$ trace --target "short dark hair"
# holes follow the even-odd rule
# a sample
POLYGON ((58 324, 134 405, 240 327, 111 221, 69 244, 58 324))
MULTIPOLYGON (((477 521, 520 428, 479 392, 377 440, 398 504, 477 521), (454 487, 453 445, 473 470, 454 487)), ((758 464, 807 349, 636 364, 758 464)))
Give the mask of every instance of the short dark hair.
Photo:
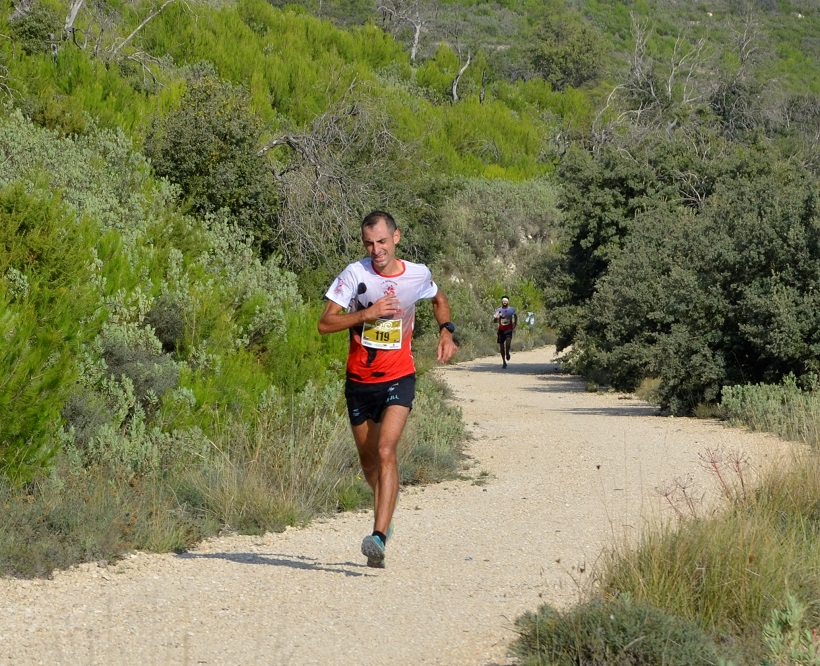
POLYGON ((362 230, 375 226, 381 221, 384 221, 390 233, 395 232, 397 228, 394 218, 387 212, 379 210, 374 210, 367 215, 363 220, 361 226, 362 230))

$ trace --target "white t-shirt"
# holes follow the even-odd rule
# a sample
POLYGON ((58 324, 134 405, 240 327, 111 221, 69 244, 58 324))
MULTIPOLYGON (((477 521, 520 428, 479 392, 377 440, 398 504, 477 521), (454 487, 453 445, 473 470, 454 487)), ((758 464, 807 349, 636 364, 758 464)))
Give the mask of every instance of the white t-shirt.
POLYGON ((496 318, 498 322, 498 331, 504 331, 513 330, 513 317, 518 313, 514 307, 507 305, 509 306, 502 306, 496 309, 496 318))
POLYGON ((401 272, 391 276, 380 274, 373 266, 370 257, 350 264, 336 279, 326 293, 325 297, 352 312, 367 308, 385 295, 394 294, 399 300, 400 311, 395 318, 366 321, 363 326, 352 329, 346 374, 350 380, 366 383, 388 381, 414 373, 415 368, 411 347, 415 316, 415 303, 421 298, 433 298, 439 291, 426 265, 400 260, 401 272))

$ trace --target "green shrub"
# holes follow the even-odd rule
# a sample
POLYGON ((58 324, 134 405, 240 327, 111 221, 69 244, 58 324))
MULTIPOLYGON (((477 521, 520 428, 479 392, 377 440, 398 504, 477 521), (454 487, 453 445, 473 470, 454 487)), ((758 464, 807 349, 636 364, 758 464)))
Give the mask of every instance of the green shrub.
MULTIPOLYGON (((146 139, 144 149, 158 176, 168 178, 180 187, 183 195, 194 211, 201 216, 227 208, 243 227, 263 243, 272 241, 278 204, 276 194, 277 188, 265 159, 257 154, 262 131, 261 122, 251 113, 247 91, 206 72, 194 72, 178 108, 163 116, 156 116, 146 139)), ((268 247, 269 253, 275 248, 268 247)))
MULTIPOLYGON (((677 413, 689 413, 697 404, 718 402, 722 386, 747 382, 776 382, 791 372, 798 376, 817 371, 818 345, 816 325, 820 311, 820 252, 818 248, 817 181, 806 169, 787 162, 763 145, 750 150, 740 147, 700 168, 711 178, 704 186, 704 202, 693 207, 672 206, 658 199, 660 193, 631 194, 630 208, 640 201, 647 211, 634 210, 627 218, 619 218, 629 209, 622 203, 617 205, 619 224, 584 221, 586 231, 575 237, 580 256, 566 260, 579 275, 574 288, 579 296, 591 288, 586 305, 576 312, 575 348, 571 360, 578 370, 601 369, 615 388, 631 391, 646 377, 661 378, 657 391, 662 405, 677 413)), ((656 169, 671 159, 664 169, 678 169, 677 160, 692 158, 658 146, 656 169)), ((624 197, 624 186, 596 188, 587 202, 624 197)), ((622 167, 635 178, 637 170, 653 168, 651 162, 635 167, 630 159, 622 167)), ((666 186, 652 185, 661 192, 666 186)))
POLYGON ((154 334, 161 344, 163 352, 170 353, 178 350, 185 333, 185 322, 183 306, 180 300, 167 293, 156 300, 145 317, 145 323, 150 326, 154 334))
POLYGON ((187 547, 206 534, 191 516, 179 511, 176 499, 168 487, 153 478, 135 479, 130 484, 111 476, 110 470, 99 468, 85 470, 74 467, 62 457, 51 475, 40 476, 24 489, 12 487, 5 479, 0 479, 0 503, 4 508, 4 519, 0 525, 0 570, 4 576, 48 578, 55 569, 65 569, 80 562, 95 561, 113 561, 132 550, 165 551, 187 547))
POLYGON ((732 423, 745 426, 756 431, 772 432, 786 439, 800 441, 815 447, 820 446, 820 396, 817 385, 816 375, 811 374, 804 377, 801 383, 805 388, 800 387, 795 376, 790 374, 785 377, 782 383, 777 385, 765 384, 729 386, 723 389, 720 406, 723 416, 732 423))
POLYGON ((591 25, 578 16, 565 14, 561 16, 553 16, 542 25, 537 32, 531 48, 530 57, 533 69, 556 90, 563 90, 568 87, 577 87, 597 77, 604 67, 604 41, 601 34, 591 25))
POLYGON ((715 642, 693 623, 675 616, 649 604, 631 601, 627 598, 610 600, 597 598, 562 613, 548 605, 543 605, 534 613, 527 613, 516 621, 519 637, 512 646, 512 650, 525 666, 573 666, 577 664, 600 666, 615 664, 622 666, 681 666, 712 665, 718 663, 719 654, 715 642))
POLYGON ((820 638, 817 634, 817 629, 806 625, 806 607, 791 594, 788 594, 784 608, 772 610, 772 618, 763 630, 764 638, 771 657, 766 664, 781 664, 789 666, 820 666, 820 638))
POLYGON ((46 2, 37 2, 30 5, 28 11, 23 12, 15 19, 10 22, 12 37, 19 41, 25 51, 30 54, 40 52, 49 52, 59 44, 62 39, 64 16, 61 16, 56 7, 52 6, 46 2))
POLYGON ((41 201, 24 193, 21 186, 0 190, 0 337, 3 341, 0 359, 0 468, 7 477, 25 482, 52 457, 58 445, 55 438, 58 416, 78 374, 76 349, 92 336, 96 325, 98 301, 91 285, 88 267, 91 261, 92 225, 79 223, 56 200, 41 201))

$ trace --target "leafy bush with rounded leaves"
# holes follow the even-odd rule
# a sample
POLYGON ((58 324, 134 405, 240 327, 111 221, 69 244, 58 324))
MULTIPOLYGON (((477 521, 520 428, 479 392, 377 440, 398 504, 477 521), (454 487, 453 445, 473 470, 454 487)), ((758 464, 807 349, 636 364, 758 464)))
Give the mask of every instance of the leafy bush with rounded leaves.
POLYGON ((686 413, 700 402, 717 402, 723 385, 753 382, 777 382, 790 373, 800 376, 820 370, 820 222, 818 183, 805 168, 786 162, 764 148, 739 151, 723 159, 710 195, 699 209, 654 207, 635 216, 621 250, 612 258, 582 316, 576 355, 578 365, 602 369, 618 389, 633 390, 645 376, 662 379, 658 391, 662 404, 677 413, 686 413))
POLYGON ((576 87, 596 78, 603 67, 604 51, 604 40, 593 26, 572 15, 553 16, 545 21, 536 34, 536 38, 531 48, 530 57, 534 70, 556 90, 562 90, 568 87, 576 87))
POLYGON ((152 161, 156 175, 168 178, 180 187, 183 195, 195 213, 202 215, 226 209, 260 241, 272 238, 271 229, 276 224, 277 206, 276 186, 265 159, 257 154, 262 130, 260 122, 250 111, 247 90, 218 79, 213 73, 194 73, 178 108, 163 117, 156 117, 146 139, 144 151, 152 161))

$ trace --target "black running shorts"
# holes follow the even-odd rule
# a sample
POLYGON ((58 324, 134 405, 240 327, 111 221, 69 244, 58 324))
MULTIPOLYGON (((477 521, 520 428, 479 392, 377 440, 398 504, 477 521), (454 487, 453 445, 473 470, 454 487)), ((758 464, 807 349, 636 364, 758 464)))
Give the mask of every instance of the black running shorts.
POLYGON ((511 339, 513 334, 513 330, 504 330, 506 331, 499 330, 497 334, 497 344, 503 344, 507 338, 511 339))
POLYGON ((405 406, 411 409, 415 395, 415 375, 413 374, 394 380, 376 383, 367 383, 355 382, 347 378, 345 388, 345 396, 351 425, 356 426, 361 424, 368 420, 380 422, 384 409, 393 405, 405 406))

